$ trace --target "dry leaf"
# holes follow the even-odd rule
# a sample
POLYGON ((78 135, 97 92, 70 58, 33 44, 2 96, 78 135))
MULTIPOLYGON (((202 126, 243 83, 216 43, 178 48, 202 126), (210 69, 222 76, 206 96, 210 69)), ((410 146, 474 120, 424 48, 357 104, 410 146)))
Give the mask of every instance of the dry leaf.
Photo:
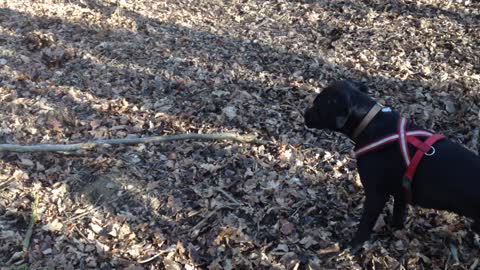
POLYGON ((42 227, 43 230, 50 231, 61 231, 63 227, 63 225, 58 218, 57 218, 43 226, 42 227))
POLYGON ((295 225, 287 220, 286 219, 282 219, 281 221, 280 219, 280 231, 285 235, 289 235, 294 231, 295 227, 295 225))

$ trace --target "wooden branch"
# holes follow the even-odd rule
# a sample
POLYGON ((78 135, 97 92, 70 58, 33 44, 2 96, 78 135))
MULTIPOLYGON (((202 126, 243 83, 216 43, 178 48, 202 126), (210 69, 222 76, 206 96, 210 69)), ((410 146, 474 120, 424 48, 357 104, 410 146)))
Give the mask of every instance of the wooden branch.
POLYGON ((213 134, 184 134, 148 137, 136 138, 116 139, 98 140, 85 143, 67 144, 47 144, 29 145, 7 144, 0 144, 0 152, 10 151, 11 152, 57 152, 55 151, 66 152, 80 150, 90 150, 100 146, 116 145, 123 144, 127 145, 134 144, 164 142, 178 140, 232 140, 242 142, 251 142, 255 141, 255 135, 242 135, 231 133, 215 133, 213 134))

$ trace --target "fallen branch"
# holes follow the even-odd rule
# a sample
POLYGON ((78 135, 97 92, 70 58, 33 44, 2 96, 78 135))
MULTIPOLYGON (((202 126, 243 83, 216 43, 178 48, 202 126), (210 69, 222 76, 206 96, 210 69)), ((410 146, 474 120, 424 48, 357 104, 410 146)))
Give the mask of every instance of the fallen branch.
POLYGON ((251 142, 255 141, 255 135, 242 135, 231 133, 215 133, 213 134, 184 134, 136 138, 116 139, 98 140, 85 143, 67 144, 47 144, 29 145, 7 144, 0 144, 0 152, 10 151, 11 152, 57 152, 55 151, 66 152, 80 150, 91 150, 97 147, 102 146, 117 145, 122 144, 126 145, 135 144, 147 143, 164 142, 178 140, 232 140, 242 142, 251 142))

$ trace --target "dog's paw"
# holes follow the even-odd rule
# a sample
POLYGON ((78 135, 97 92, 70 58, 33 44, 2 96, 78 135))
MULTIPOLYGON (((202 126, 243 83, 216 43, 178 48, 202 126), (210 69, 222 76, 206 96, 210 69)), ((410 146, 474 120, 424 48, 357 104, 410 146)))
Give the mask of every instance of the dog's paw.
POLYGON ((404 229, 405 225, 405 223, 404 219, 393 219, 390 221, 390 225, 393 230, 400 230, 404 229))
POLYGON ((471 226, 472 231, 478 234, 480 234, 480 219, 475 219, 471 226))
POLYGON ((473 241, 474 245, 478 248, 480 248, 480 237, 478 233, 474 232, 473 235, 473 241))
POLYGON ((343 251, 347 251, 352 254, 356 254, 357 253, 362 249, 363 245, 363 243, 359 243, 355 241, 350 241, 350 242, 346 244, 343 248, 343 251))

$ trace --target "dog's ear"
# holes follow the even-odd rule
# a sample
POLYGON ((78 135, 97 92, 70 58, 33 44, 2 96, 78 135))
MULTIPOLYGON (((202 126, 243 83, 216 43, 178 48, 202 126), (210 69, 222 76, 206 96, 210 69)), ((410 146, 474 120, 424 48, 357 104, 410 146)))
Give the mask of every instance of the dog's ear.
POLYGON ((350 83, 352 83, 359 91, 363 93, 368 94, 368 88, 364 83, 357 81, 350 81, 350 83))

